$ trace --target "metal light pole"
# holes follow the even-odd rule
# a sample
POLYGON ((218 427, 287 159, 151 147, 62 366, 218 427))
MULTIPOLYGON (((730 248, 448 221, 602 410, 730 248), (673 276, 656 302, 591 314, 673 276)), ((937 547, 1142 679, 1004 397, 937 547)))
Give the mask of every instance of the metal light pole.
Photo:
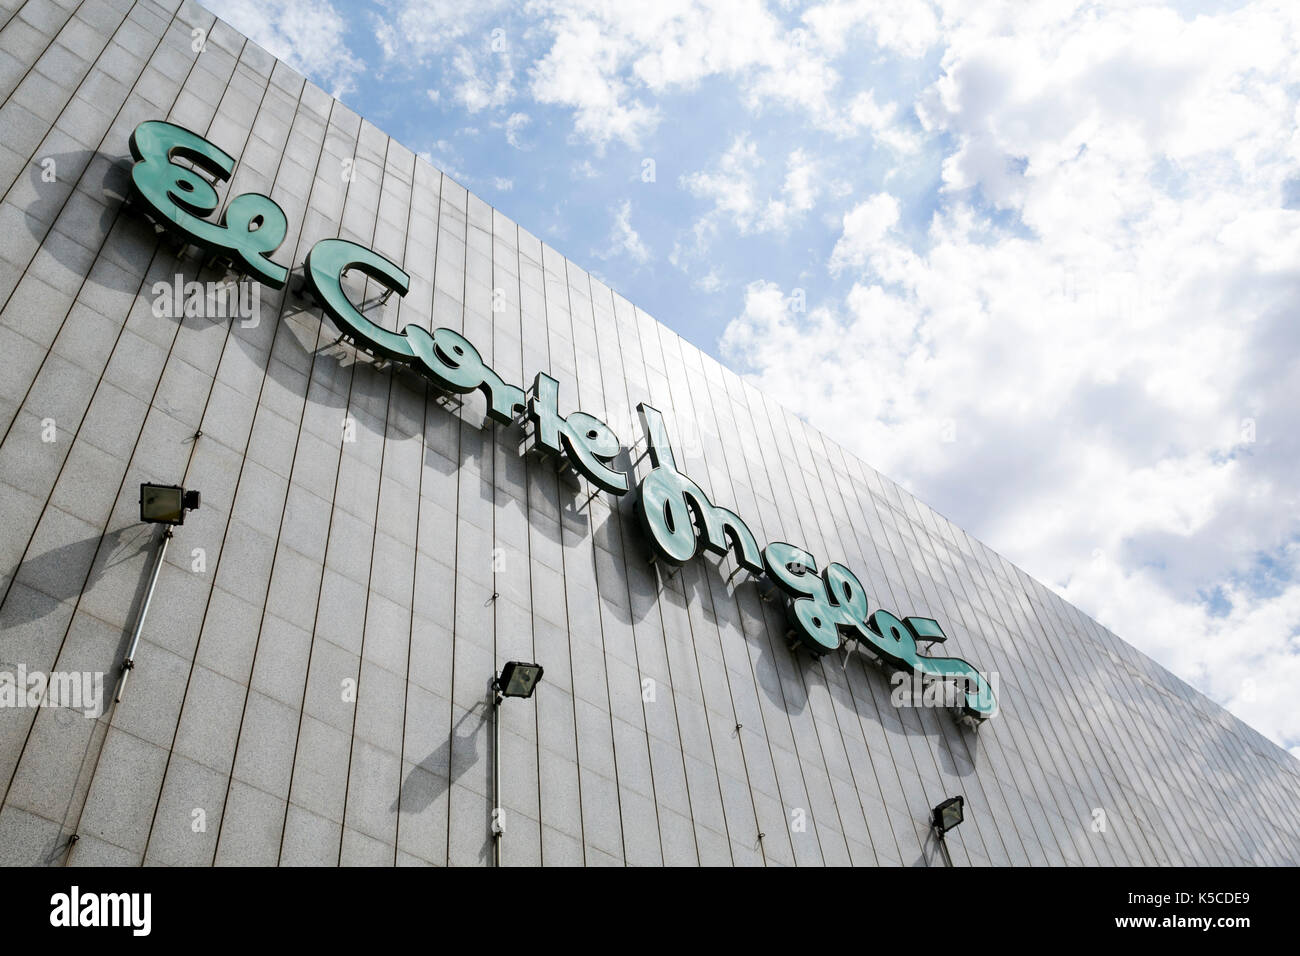
POLYGON ((115 696, 115 703, 121 702, 130 672, 134 666, 134 659, 146 618, 169 543, 173 536, 171 528, 164 525, 160 536, 161 540, 156 550, 147 592, 138 613, 131 642, 125 659, 122 665, 122 671, 115 696))
POLYGON ((500 818, 501 808, 500 785, 500 706, 503 696, 499 679, 494 675, 491 683, 493 723, 493 808, 492 815, 493 865, 498 868, 501 864, 501 839, 503 831, 503 822, 500 818))
POLYGON ((938 839, 945 861, 946 867, 951 868, 953 865, 950 853, 946 845, 945 837, 943 831, 938 831, 938 839))
POLYGON ((531 697, 544 669, 539 664, 509 661, 504 666, 500 674, 494 676, 491 682, 493 735, 493 802, 492 819, 493 865, 499 867, 501 863, 501 840, 504 830, 504 812, 501 805, 500 740, 500 704, 505 697, 531 697))
POLYGON ((122 701, 129 675, 134 666, 136 654, 146 618, 170 541, 173 536, 172 527, 183 524, 186 513, 199 508, 201 497, 198 491, 185 489, 178 485, 164 485, 144 483, 140 486, 140 521, 161 526, 162 531, 150 574, 149 585, 137 616, 130 645, 125 659, 115 695, 115 704, 122 701))

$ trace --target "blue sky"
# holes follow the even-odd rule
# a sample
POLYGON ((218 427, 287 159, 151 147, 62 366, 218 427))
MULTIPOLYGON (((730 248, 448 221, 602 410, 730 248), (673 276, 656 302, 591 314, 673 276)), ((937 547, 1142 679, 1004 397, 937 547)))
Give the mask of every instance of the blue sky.
MULTIPOLYGON (((805 292, 809 307, 844 296, 853 276, 828 276, 825 266, 836 240, 835 226, 863 192, 872 192, 886 179, 904 204, 906 226, 920 241, 939 197, 945 136, 928 141, 910 107, 938 71, 942 50, 935 44, 903 58, 877 43, 869 22, 855 21, 847 34, 846 69, 813 76, 831 102, 817 118, 797 98, 756 101, 745 76, 766 70, 778 83, 782 60, 815 35, 798 9, 768 8, 770 39, 782 47, 751 63, 743 50, 723 55, 731 66, 670 68, 643 90, 629 89, 625 111, 644 118, 623 123, 575 116, 575 94, 547 92, 536 72, 557 45, 545 5, 343 3, 318 1, 271 4, 221 0, 207 6, 299 67, 349 105, 699 346, 720 358, 719 339, 755 275, 805 292), (892 145, 882 142, 867 123, 890 114, 892 145)), ((727 21, 763 5, 736 3, 682 17, 663 45, 622 37, 627 70, 673 44, 689 44, 691 28, 729 32, 727 21)), ((615 4, 609 20, 625 20, 615 4)))
POLYGON ((1300 436, 1300 202, 1300 4, 865 0, 612 3, 599 0, 535 0, 513 4, 451 0, 209 0, 209 8, 698 346, 704 348, 1267 735, 1300 756, 1300 714, 1290 690, 1300 684, 1300 436), (807 389, 808 368, 818 368, 820 389, 807 389))

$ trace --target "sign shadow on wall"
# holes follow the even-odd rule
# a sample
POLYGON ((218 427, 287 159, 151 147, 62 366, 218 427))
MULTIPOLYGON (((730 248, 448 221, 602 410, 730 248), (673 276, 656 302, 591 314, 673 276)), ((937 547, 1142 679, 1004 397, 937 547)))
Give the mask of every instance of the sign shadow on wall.
POLYGON ((99 151, 86 149, 35 157, 28 169, 28 181, 34 197, 24 208, 26 229, 40 242, 40 249, 68 271, 71 277, 86 276, 86 282, 118 293, 137 293, 148 261, 139 262, 140 272, 129 271, 99 254, 103 241, 114 227, 137 231, 143 242, 139 244, 113 244, 116 250, 145 248, 155 229, 141 217, 129 215, 132 159, 128 156, 111 156, 99 151), (52 228, 62 215, 67 233, 52 228), (78 188, 86 195, 77 197, 78 188))

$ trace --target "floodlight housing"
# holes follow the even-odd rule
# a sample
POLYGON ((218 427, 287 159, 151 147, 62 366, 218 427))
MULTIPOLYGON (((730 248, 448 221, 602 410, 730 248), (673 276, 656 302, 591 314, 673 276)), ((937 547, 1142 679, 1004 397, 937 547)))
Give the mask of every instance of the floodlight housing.
POLYGON ((540 664, 511 661, 505 664, 500 675, 497 679, 497 688, 501 696, 527 698, 531 696, 543 673, 543 668, 540 664))
POLYGON ((171 525, 183 525, 186 511, 199 509, 201 497, 197 490, 186 490, 178 485, 166 485, 147 483, 142 483, 140 487, 140 517, 143 522, 171 525))
POLYGON ((945 800, 933 809, 932 825, 938 832, 941 837, 948 831, 959 825, 964 820, 964 800, 962 796, 958 795, 945 800))

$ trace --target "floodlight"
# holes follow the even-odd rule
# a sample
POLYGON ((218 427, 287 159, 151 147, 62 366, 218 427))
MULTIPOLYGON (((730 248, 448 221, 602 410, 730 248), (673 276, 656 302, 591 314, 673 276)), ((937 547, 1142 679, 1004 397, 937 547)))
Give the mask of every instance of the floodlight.
POLYGON ((964 799, 959 795, 945 800, 933 809, 932 825, 938 832, 941 838, 948 831, 956 827, 964 820, 964 799))
POLYGON ((199 509, 200 504, 200 493, 195 490, 186 490, 178 485, 164 485, 144 483, 140 487, 140 517, 143 522, 171 525, 182 525, 187 511, 199 509))
POLYGON ((200 493, 196 490, 186 490, 178 485, 165 485, 141 483, 139 500, 141 521, 164 526, 156 536, 157 542, 145 597, 138 610, 131 640, 122 668, 114 700, 121 703, 129 675, 134 666, 140 639, 172 534, 171 526, 183 525, 185 512, 198 509, 200 505, 200 493))
POLYGON ((527 698, 531 696, 543 673, 543 668, 540 664, 511 661, 505 664, 501 673, 497 680, 497 688, 501 696, 527 698))

